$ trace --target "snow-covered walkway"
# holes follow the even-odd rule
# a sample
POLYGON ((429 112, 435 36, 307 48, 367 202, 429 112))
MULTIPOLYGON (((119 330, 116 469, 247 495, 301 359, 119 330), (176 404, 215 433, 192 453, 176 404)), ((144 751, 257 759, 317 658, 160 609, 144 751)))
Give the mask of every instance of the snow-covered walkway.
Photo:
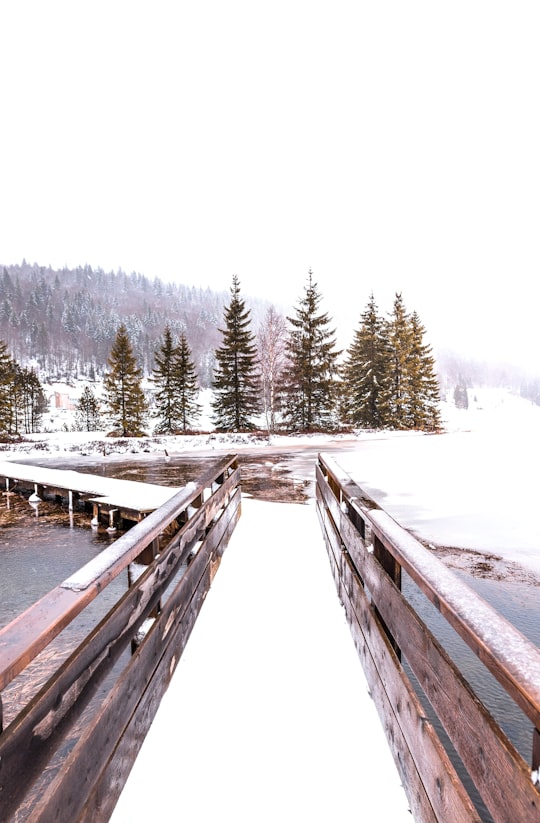
POLYGON ((242 514, 183 655, 114 812, 112 823, 145 823, 149 820, 202 822, 229 821, 236 823, 387 820, 412 823, 408 805, 375 707, 371 699, 342 608, 337 597, 314 504, 305 505, 270 503, 243 498, 242 514))

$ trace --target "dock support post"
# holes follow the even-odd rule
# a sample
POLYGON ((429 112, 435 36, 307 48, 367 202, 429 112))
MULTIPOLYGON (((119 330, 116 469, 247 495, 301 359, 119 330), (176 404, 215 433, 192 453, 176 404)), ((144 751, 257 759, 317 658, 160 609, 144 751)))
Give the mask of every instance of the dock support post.
POLYGON ((68 490, 68 509, 70 512, 73 511, 73 492, 72 490, 68 490))
POLYGON ((41 502, 41 498, 39 492, 39 487, 37 483, 34 483, 34 493, 30 495, 29 500, 30 503, 37 503, 41 502))
POLYGON ((112 533, 116 532, 117 528, 115 524, 115 515, 118 511, 118 509, 112 508, 109 511, 109 525, 106 532, 112 533))
POLYGON ((99 524, 99 507, 98 503, 93 502, 93 516, 91 522, 91 526, 97 528, 99 524))

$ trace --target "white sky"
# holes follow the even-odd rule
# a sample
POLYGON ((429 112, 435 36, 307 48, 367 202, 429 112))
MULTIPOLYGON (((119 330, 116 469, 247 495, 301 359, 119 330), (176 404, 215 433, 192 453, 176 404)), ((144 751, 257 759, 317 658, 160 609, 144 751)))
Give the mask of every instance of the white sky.
POLYGON ((307 2, 113 2, 18 2, 0 4, 0 147, 0 263, 88 264, 227 290, 236 273, 244 293, 291 305, 301 297, 310 266, 324 298, 323 306, 335 320, 347 345, 372 289, 382 311, 390 311, 395 291, 402 291, 407 307, 418 311, 433 345, 471 350, 472 355, 500 357, 507 348, 512 360, 536 363, 537 332, 540 108, 538 104, 540 8, 536 2, 307 2))

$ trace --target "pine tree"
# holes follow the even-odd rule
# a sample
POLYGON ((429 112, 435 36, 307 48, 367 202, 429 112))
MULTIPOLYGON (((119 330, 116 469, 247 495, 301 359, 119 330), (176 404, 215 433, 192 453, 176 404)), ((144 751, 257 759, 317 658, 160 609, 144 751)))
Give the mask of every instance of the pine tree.
POLYGON ((408 427, 416 429, 433 431, 439 429, 441 425, 439 404, 440 400, 440 386, 435 370, 435 362, 430 346, 424 342, 425 329, 417 313, 413 312, 410 319, 411 346, 407 365, 408 415, 408 427))
POLYGON ((373 292, 361 317, 360 327, 355 331, 353 341, 347 352, 347 357, 342 368, 342 375, 344 384, 343 401, 343 417, 357 426, 381 428, 385 425, 388 414, 389 376, 389 352, 386 334, 386 325, 379 313, 373 292))
POLYGON ((201 415, 202 408, 197 400, 199 391, 199 387, 191 350, 186 337, 182 331, 174 360, 177 392, 177 399, 179 414, 180 427, 183 432, 190 430, 201 415))
POLYGON ((87 385, 84 390, 77 404, 76 411, 76 421, 78 430, 83 431, 94 431, 100 429, 100 407, 99 402, 94 393, 87 385))
POLYGON ((171 331, 168 324, 164 332, 162 344, 159 349, 154 355, 155 366, 153 372, 153 380, 157 386, 156 397, 156 411, 155 416, 159 419, 154 431, 161 433, 171 433, 176 430, 178 414, 176 402, 176 396, 174 374, 174 364, 175 348, 171 331))
POLYGON ((287 331, 285 318, 277 312, 274 307, 270 306, 259 329, 257 337, 258 359, 260 368, 262 404, 268 431, 275 432, 277 424, 277 415, 281 406, 281 390, 284 370, 286 365, 285 344, 287 331))
POLYGON ((25 433, 33 433, 39 430, 44 412, 47 407, 47 401, 40 381, 33 369, 27 368, 20 369, 18 366, 16 369, 16 378, 20 385, 20 391, 19 395, 20 403, 20 412, 23 422, 25 433))
POLYGON ((389 349, 389 409, 387 422, 389 426, 398 429, 407 429, 409 424, 408 413, 408 359, 410 355, 412 343, 410 317, 406 310, 401 293, 396 293, 391 317, 387 326, 387 334, 389 349))
POLYGON ((114 426, 120 431, 121 436, 140 436, 143 432, 147 405, 141 386, 142 371, 137 364, 125 325, 121 324, 118 330, 108 361, 110 371, 104 377, 104 387, 108 409, 114 426))
POLYGON ((250 329, 250 311, 246 309, 244 300, 240 296, 240 283, 236 275, 232 278, 231 301, 224 311, 225 329, 219 329, 223 337, 222 346, 215 351, 216 365, 213 380, 214 399, 212 403, 213 419, 216 426, 220 431, 249 430, 254 428, 252 418, 259 410, 255 338, 250 329))
POLYGON ((158 420, 155 431, 161 433, 173 433, 180 429, 184 432, 188 431, 200 416, 201 407, 197 400, 199 388, 191 351, 185 335, 182 331, 178 345, 174 346, 172 333, 168 324, 165 329, 161 347, 155 354, 154 380, 157 386, 156 399, 157 406, 156 413, 158 420))
POLYGON ((285 373, 284 393, 285 397, 285 417, 293 430, 308 431, 319 429, 327 429, 335 425, 335 392, 337 371, 336 362, 340 352, 335 350, 335 332, 329 329, 330 319, 327 313, 318 313, 322 298, 310 268, 304 295, 296 309, 296 316, 287 318, 292 327, 286 342, 288 363, 285 373))

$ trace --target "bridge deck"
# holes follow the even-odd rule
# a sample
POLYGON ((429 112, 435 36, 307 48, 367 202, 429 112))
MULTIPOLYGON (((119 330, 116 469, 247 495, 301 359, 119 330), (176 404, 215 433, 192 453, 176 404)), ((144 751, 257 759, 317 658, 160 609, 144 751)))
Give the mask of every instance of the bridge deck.
POLYGON ((137 823, 151 819, 203 821, 277 821, 382 819, 410 823, 412 819, 376 708, 373 704, 334 585, 314 506, 268 503, 243 498, 242 514, 182 658, 111 819, 111 823, 137 823))

